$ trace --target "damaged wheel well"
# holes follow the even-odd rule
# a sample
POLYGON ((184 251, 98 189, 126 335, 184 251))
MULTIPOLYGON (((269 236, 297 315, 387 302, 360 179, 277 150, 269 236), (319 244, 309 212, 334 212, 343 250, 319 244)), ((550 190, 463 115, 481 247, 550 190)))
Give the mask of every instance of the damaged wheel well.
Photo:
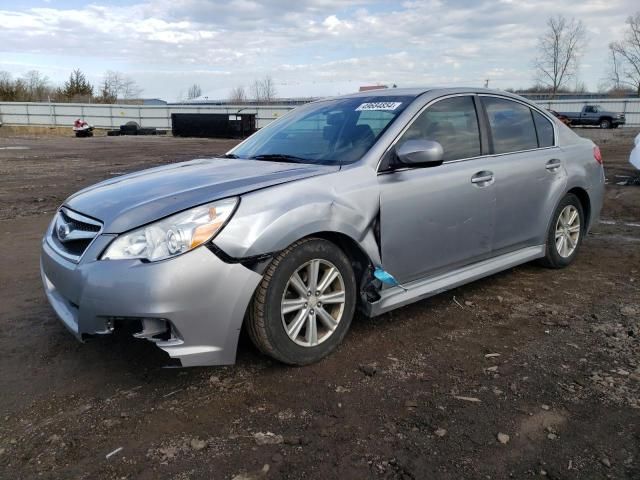
POLYGON ((591 208, 590 199, 587 191, 579 187, 575 187, 568 191, 568 193, 573 194, 578 198, 581 204, 584 213, 585 219, 585 232, 590 227, 589 222, 590 224, 591 208))
POLYGON ((336 244, 347 256, 350 260, 352 265, 357 283, 358 290, 360 290, 363 281, 372 263, 369 257, 358 244, 355 240, 345 234, 327 231, 315 233, 308 236, 313 237, 322 238, 336 244))

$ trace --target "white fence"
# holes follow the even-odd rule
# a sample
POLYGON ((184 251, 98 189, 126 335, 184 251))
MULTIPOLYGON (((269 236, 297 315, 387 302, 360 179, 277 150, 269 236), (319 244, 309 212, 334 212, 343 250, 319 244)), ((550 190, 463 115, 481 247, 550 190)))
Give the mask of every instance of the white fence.
MULTIPOLYGON (((141 127, 148 128, 171 129, 171 113, 221 113, 225 114, 252 113, 256 114, 257 127, 261 128, 296 106, 292 105, 226 105, 222 106, 216 105, 123 105, 9 102, 8 102, 0 102, 0 122, 7 125, 30 126, 71 126, 76 119, 81 118, 98 128, 116 128, 129 121, 136 121, 141 127)), ((640 127, 640 98, 625 99, 546 100, 535 101, 542 106, 559 111, 574 112, 580 111, 585 104, 598 104, 608 111, 626 113, 627 126, 640 127)))
POLYGON ((220 106, 216 105, 122 105, 55 103, 0 102, 0 122, 7 125, 24 126, 72 126, 76 119, 81 118, 98 128, 116 128, 129 121, 134 121, 144 128, 171 129, 171 113, 213 113, 234 114, 241 113, 256 114, 256 127, 261 128, 293 108, 287 105, 281 106, 229 105, 220 106))

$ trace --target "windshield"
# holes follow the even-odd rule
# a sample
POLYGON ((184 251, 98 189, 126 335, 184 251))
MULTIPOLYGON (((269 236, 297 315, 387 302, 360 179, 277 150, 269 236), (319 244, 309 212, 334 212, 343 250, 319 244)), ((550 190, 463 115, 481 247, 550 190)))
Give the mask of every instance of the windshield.
POLYGON ((337 165, 355 162, 362 157, 395 119, 413 100, 412 96, 372 96, 368 97, 344 98, 317 102, 298 108, 281 119, 260 130, 228 154, 237 158, 333 165, 337 165))

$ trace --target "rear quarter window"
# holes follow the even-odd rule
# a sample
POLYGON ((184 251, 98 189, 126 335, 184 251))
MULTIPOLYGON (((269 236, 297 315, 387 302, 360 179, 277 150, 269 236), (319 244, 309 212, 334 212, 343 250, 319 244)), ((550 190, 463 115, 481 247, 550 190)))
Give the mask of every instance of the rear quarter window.
POLYGON ((542 148, 546 147, 550 147, 554 145, 554 132, 553 127, 550 121, 541 114, 532 109, 533 114, 534 122, 538 139, 538 146, 542 148))

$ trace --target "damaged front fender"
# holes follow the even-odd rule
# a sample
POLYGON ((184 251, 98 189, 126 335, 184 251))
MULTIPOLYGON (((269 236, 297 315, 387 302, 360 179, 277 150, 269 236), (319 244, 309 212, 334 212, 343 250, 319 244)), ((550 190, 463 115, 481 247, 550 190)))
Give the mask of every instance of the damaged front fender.
POLYGON ((344 168, 339 172, 322 176, 322 182, 316 178, 289 183, 244 195, 238 210, 231 221, 214 241, 215 245, 228 255, 235 258, 247 258, 279 251, 302 238, 322 232, 331 232, 346 235, 357 243, 373 264, 380 265, 380 250, 374 226, 379 212, 379 190, 375 171, 365 166, 344 168))

